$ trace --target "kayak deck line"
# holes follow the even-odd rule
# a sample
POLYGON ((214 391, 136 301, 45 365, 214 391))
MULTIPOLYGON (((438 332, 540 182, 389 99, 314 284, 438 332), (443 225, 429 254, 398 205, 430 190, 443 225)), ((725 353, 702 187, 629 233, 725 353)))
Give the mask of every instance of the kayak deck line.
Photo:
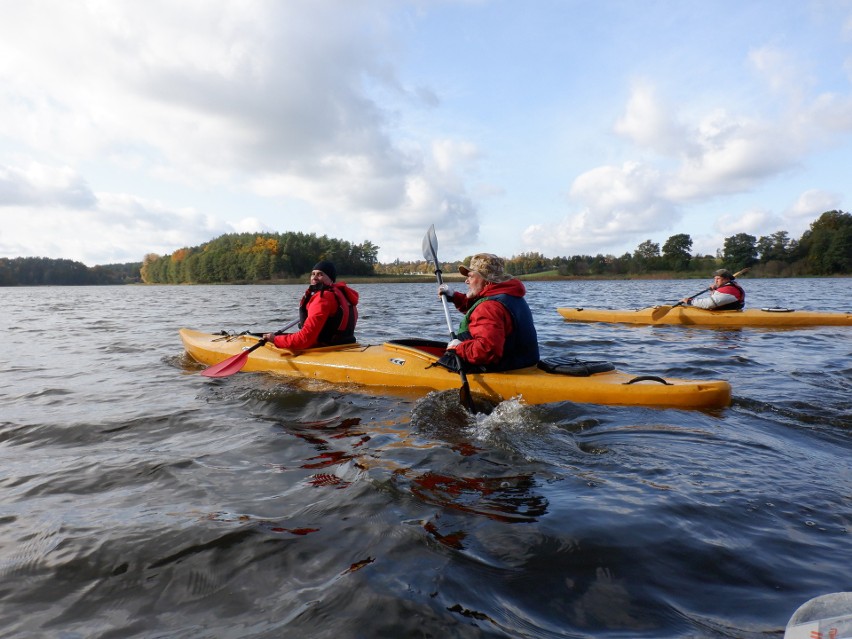
POLYGON ((635 324, 650 325, 671 325, 725 327, 798 328, 818 326, 852 326, 852 312, 827 312, 798 310, 786 308, 762 308, 718 311, 687 306, 660 305, 635 309, 600 309, 577 307, 556 307, 557 312, 567 321, 635 324))
MULTIPOLYGON (((625 373, 604 362, 582 362, 575 359, 560 357, 543 360, 540 365, 510 371, 485 373, 468 372, 471 392, 495 403, 520 396, 526 404, 539 404, 563 401, 612 405, 643 406, 658 408, 719 409, 731 405, 731 386, 724 380, 691 380, 625 373), (554 373, 544 370, 548 365, 555 368, 554 373)), ((404 338, 376 344, 350 344, 287 352, 268 343, 250 353, 242 369, 247 372, 265 372, 303 379, 318 379, 334 383, 353 384, 357 386, 414 389, 429 391, 458 390, 459 374, 435 364, 447 347, 444 342, 415 338, 404 338)), ((219 335, 181 328, 180 336, 186 350, 193 359, 208 366, 214 365, 258 343, 260 337, 240 333, 225 340, 219 335)))

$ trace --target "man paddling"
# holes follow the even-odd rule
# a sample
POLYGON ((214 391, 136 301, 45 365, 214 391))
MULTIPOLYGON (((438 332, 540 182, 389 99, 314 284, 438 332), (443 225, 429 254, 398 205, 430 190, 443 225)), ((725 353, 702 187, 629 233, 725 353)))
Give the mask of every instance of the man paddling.
POLYGON ((354 331, 357 320, 357 306, 359 294, 344 283, 336 283, 336 268, 332 262, 324 260, 314 266, 310 276, 310 284, 300 301, 299 310, 300 319, 299 324, 300 329, 297 333, 278 335, 271 333, 264 334, 263 338, 279 348, 293 350, 304 350, 313 347, 355 343, 354 331))
POLYGON ((526 290, 522 282, 511 275, 504 273, 504 261, 496 255, 485 253, 473 255, 469 268, 461 265, 458 270, 466 277, 467 293, 454 292, 445 285, 439 286, 439 295, 445 295, 464 316, 457 332, 457 339, 453 339, 447 346, 448 350, 454 351, 472 371, 476 367, 483 371, 503 371, 536 365, 539 360, 537 336, 529 306, 524 298, 526 290))
POLYGON ((711 310, 740 310, 744 308, 745 302, 745 290, 734 281, 735 277, 728 269, 719 269, 713 273, 714 283, 710 288, 711 293, 708 297, 695 300, 691 298, 685 298, 681 300, 682 303, 696 307, 711 310))

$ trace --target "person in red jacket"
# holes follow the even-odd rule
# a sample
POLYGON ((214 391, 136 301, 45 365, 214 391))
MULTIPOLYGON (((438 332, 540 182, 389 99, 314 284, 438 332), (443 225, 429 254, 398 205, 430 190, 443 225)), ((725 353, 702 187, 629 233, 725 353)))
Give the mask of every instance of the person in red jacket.
POLYGON ((344 283, 336 283, 336 268, 332 262, 324 260, 314 266, 310 276, 310 284, 302 298, 299 307, 300 319, 298 332, 289 334, 264 333, 263 338, 279 348, 291 350, 302 350, 314 347, 355 343, 354 331, 357 320, 357 306, 359 294, 344 283))
POLYGON ((443 285, 439 288, 439 294, 444 295, 465 315, 459 326, 457 337, 448 344, 448 350, 453 350, 465 363, 485 372, 516 369, 536 365, 539 360, 537 336, 529 306, 524 298, 526 291, 523 282, 504 272, 504 261, 496 255, 481 252, 471 258, 469 268, 461 265, 458 270, 466 277, 467 293, 455 292, 443 285))
POLYGON ((712 293, 707 297, 698 299, 688 298, 681 299, 682 303, 696 307, 711 310, 741 310, 745 305, 745 291, 735 280, 734 276, 728 269, 719 269, 713 273, 714 283, 709 289, 712 293))

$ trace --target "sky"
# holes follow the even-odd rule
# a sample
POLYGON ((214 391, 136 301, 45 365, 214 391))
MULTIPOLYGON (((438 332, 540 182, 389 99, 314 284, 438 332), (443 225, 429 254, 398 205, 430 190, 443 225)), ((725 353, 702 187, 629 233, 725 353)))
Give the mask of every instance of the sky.
POLYGON ((164 255, 234 232, 303 232, 378 245, 379 262, 421 259, 424 233, 434 223, 442 262, 485 251, 507 257, 535 251, 548 257, 632 253, 646 239, 663 245, 670 236, 686 232, 693 240, 693 253, 715 255, 729 236, 745 232, 758 238, 784 230, 795 240, 826 210, 848 210, 852 175, 852 0, 384 0, 0 0, 0 256, 66 258, 93 265, 141 261, 149 253, 164 255))

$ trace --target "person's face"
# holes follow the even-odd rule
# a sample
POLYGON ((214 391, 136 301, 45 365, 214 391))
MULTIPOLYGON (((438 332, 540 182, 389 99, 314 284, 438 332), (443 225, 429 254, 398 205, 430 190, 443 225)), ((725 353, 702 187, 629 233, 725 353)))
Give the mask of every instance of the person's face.
POLYGON ((729 280, 721 276, 714 276, 714 287, 717 288, 726 284, 729 280))
POLYGON ((326 286, 331 286, 332 282, 330 278, 322 271, 316 270, 312 270, 310 278, 310 285, 317 285, 322 284, 326 286))
POLYGON ((482 276, 475 272, 470 271, 464 283, 468 286, 467 298, 472 298, 479 295, 488 283, 482 276))

